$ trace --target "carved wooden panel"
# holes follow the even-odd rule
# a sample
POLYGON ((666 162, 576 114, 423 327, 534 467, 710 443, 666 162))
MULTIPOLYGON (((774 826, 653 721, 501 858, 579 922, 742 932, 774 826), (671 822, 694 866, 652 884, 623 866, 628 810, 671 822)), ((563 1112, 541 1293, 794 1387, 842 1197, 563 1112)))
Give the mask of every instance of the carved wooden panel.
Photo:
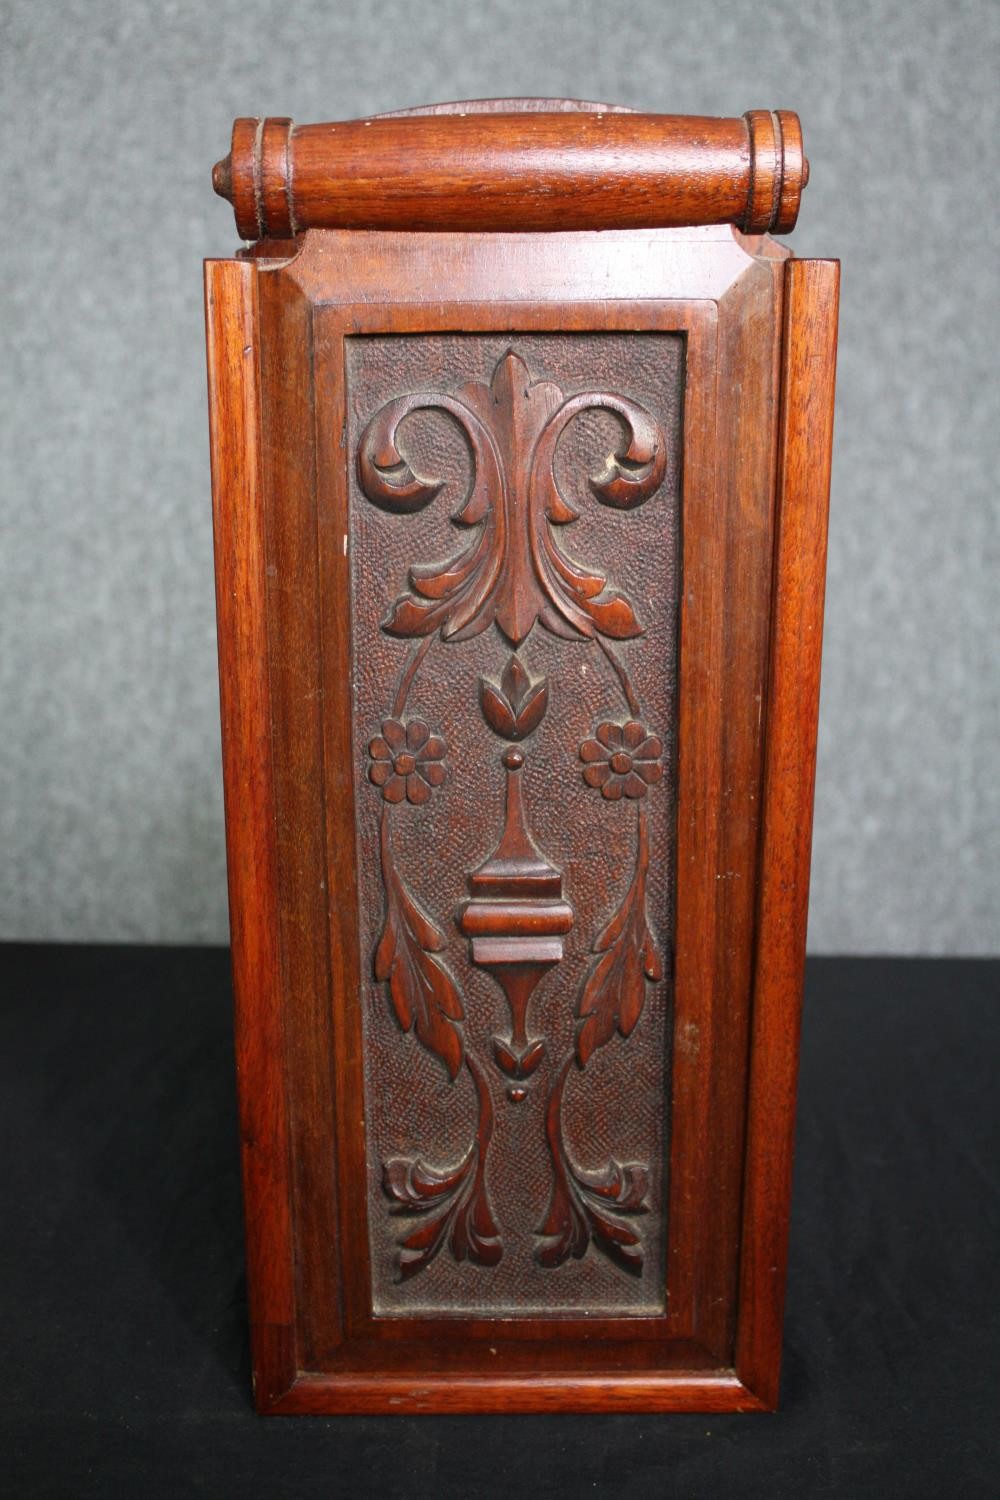
POLYGON ((355 336, 346 340, 347 446, 353 673, 353 734, 367 1157, 367 1219, 374 1313, 386 1316, 458 1312, 464 1315, 650 1314, 664 1311, 668 1139, 670 982, 674 916, 679 534, 684 336, 671 333, 512 334, 355 336))

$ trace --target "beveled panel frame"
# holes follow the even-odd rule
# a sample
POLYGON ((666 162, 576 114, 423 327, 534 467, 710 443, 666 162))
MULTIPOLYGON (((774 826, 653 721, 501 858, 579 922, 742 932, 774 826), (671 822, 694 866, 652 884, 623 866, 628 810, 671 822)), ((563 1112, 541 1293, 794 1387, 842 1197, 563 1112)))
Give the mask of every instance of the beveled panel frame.
MULTIPOLYGON (((708 449, 716 420, 712 372, 717 334, 717 317, 714 304, 622 304, 607 309, 596 329, 592 305, 550 307, 510 303, 504 306, 454 305, 442 317, 416 307, 404 322, 407 333, 463 331, 532 332, 610 331, 679 332, 686 338, 682 513, 689 504, 689 476, 711 474, 715 460, 708 449)), ((575 1318, 564 1313, 503 1323, 503 1338, 533 1340, 649 1339, 700 1343, 694 1305, 698 1276, 691 1262, 699 1256, 699 1214, 711 1219, 710 1200, 718 1188, 693 1194, 687 1163, 673 1155, 669 1165, 667 1315, 575 1318)), ((375 1317, 369 1309, 368 1245, 362 1217, 351 1212, 351 1195, 365 1179, 364 1137, 343 1122, 346 1168, 341 1174, 340 1223, 351 1221, 344 1261, 351 1267, 345 1290, 345 1326, 349 1336, 416 1343, 444 1330, 451 1341, 462 1337, 496 1342, 498 1323, 492 1319, 375 1317)), ((689 976, 679 917, 682 895, 678 880, 673 1025, 709 1032, 713 1029, 701 1011, 710 993, 689 976)), ((329 305, 317 312, 323 340, 384 330, 384 313, 375 320, 368 310, 329 305)), ((340 535, 346 525, 346 465, 330 454, 320 465, 319 491, 331 495, 332 531, 340 535)), ((344 978, 341 1024, 350 1040, 345 1051, 352 1059, 361 1060, 360 1012, 356 1002, 358 970, 344 978)), ((325 391, 321 380, 316 402, 343 403, 345 389, 339 352, 330 362, 325 391)), ((703 623, 682 618, 679 713, 700 718, 708 705, 684 703, 683 634, 700 632, 703 623)), ((678 840, 678 863, 703 871, 705 863, 691 841, 697 837, 696 820, 687 819, 688 834, 678 840)), ((682 790, 693 774, 679 730, 678 830, 684 830, 687 804, 682 790)), ((342 1076, 341 1098, 358 1097, 364 1081, 359 1067, 342 1076)), ((682 586, 691 543, 698 544, 699 529, 682 525, 682 586)), ((695 1096, 704 1110, 711 1108, 709 1091, 701 1086, 695 1096)), ((710 513, 712 486, 699 494, 704 514, 710 513)), ((697 1056, 698 1070, 712 1067, 708 1047, 697 1056)), ((712 671, 687 676, 690 684, 708 682, 712 671)), ((330 424, 336 431, 347 418, 339 409, 330 424)), ((702 892, 695 902, 700 911, 709 892, 702 892)), ((327 680, 325 693, 334 693, 337 685, 327 680)), ((695 566, 712 566, 703 558, 695 566)))
POLYGON ((311 232, 290 262, 265 244, 250 261, 208 263, 209 333, 227 809, 253 1333, 258 1402, 262 1410, 663 1409, 729 1409, 773 1404, 776 1395, 795 1062, 783 1037, 796 1033, 803 922, 802 828, 807 866, 811 779, 797 781, 791 810, 798 831, 797 882, 792 898, 758 862, 762 805, 767 848, 769 807, 780 797, 765 771, 764 737, 780 731, 789 689, 799 691, 798 754, 815 734, 815 589, 824 560, 813 546, 806 584, 788 604, 792 633, 809 617, 804 656, 786 650, 768 695, 769 651, 782 637, 784 530, 774 531, 779 429, 772 416, 783 383, 786 478, 803 421, 820 454, 819 477, 795 471, 804 516, 825 519, 825 393, 806 415, 802 389, 819 351, 831 381, 836 279, 832 263, 785 263, 778 248, 723 229, 599 235, 481 236, 311 232), (357 333, 475 331, 679 331, 687 338, 683 496, 677 904, 667 1315, 651 1318, 492 1320, 372 1318, 365 1227, 352 1195, 364 1169, 356 916, 352 910, 355 857, 351 784, 336 768, 351 765, 345 452, 316 446, 314 412, 321 402, 343 416, 343 339, 357 333), (786 319, 784 379, 780 376, 785 283, 798 296, 808 349, 802 355, 786 319), (761 944, 772 972, 762 992, 761 944))

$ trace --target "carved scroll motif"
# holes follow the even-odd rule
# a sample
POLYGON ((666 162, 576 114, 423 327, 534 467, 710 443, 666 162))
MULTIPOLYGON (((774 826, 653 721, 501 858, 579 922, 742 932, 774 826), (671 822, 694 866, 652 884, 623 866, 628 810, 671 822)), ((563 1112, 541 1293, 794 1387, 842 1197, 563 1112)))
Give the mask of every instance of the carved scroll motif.
POLYGON ((616 393, 590 392, 566 397, 554 382, 531 380, 525 361, 510 351, 497 363, 490 386, 470 381, 455 394, 407 394, 385 404, 366 425, 357 451, 361 490, 376 506, 405 515, 429 505, 443 485, 414 471, 397 445, 401 423, 420 411, 442 411, 463 430, 472 459, 471 486, 452 522, 472 533, 466 547, 443 563, 415 564, 381 628, 387 635, 420 639, 399 682, 392 710, 370 741, 369 778, 382 790, 381 863, 387 917, 374 958, 375 977, 386 984, 398 1024, 443 1064, 454 1085, 464 1067, 475 1087, 478 1115, 475 1138, 455 1165, 434 1168, 415 1156, 385 1162, 382 1181, 396 1211, 419 1217, 401 1242, 399 1270, 404 1279, 424 1268, 446 1244, 456 1259, 496 1265, 504 1249, 488 1196, 488 1154, 494 1127, 494 1102, 483 1064, 469 1053, 461 1030, 466 1011, 457 983, 443 960, 443 932, 410 894, 394 857, 390 822, 428 799, 447 779, 445 741, 422 720, 405 716, 407 697, 433 641, 469 640, 494 623, 513 649, 499 678, 479 677, 479 704, 486 724, 506 746, 499 758, 505 777, 505 822, 493 854, 468 876, 469 897, 456 914, 457 927, 469 941, 471 962, 494 977, 510 1008, 510 1032, 493 1038, 493 1058, 511 1102, 521 1103, 546 1054, 546 1037, 530 1035, 529 1002, 542 977, 560 962, 576 913, 564 895, 562 874, 542 853, 528 824, 521 788, 533 757, 523 746, 542 723, 548 709, 549 681, 533 675, 520 650, 537 622, 558 638, 593 640, 609 661, 625 698, 626 718, 600 723, 579 748, 583 778, 604 800, 632 802, 636 807, 635 867, 619 905, 592 942, 593 959, 577 1000, 575 1047, 557 1063, 548 1094, 545 1130, 552 1172, 551 1197, 535 1258, 546 1268, 583 1255, 591 1244, 629 1273, 642 1270, 641 1238, 625 1219, 646 1212, 648 1166, 614 1160, 593 1171, 576 1164, 565 1138, 562 1103, 573 1070, 583 1072, 595 1050, 631 1035, 642 1014, 647 984, 662 979, 663 969, 647 916, 648 816, 643 799, 662 777, 663 742, 646 727, 625 668, 611 643, 643 635, 633 603, 600 572, 567 557, 556 534, 579 517, 558 487, 555 461, 560 438, 576 414, 595 408, 615 415, 622 439, 588 486, 599 503, 626 511, 647 501, 663 483, 667 447, 661 427, 643 406, 616 393))
POLYGON ((453 519, 459 527, 477 528, 467 548, 443 564, 411 566, 408 592, 398 598, 382 628, 396 636, 424 636, 440 628, 443 640, 469 638, 487 629, 494 621, 511 642, 519 646, 538 620, 557 636, 592 637, 596 632, 620 640, 643 632, 630 601, 608 586, 604 575, 577 565, 564 555, 551 528, 576 521, 578 514, 560 493, 553 468, 557 442, 570 420, 586 409, 603 408, 617 415, 625 438, 602 472, 590 478, 590 489, 601 503, 624 510, 640 505, 659 488, 665 471, 666 445, 654 419, 640 405, 616 395, 596 392, 565 398, 557 386, 547 381, 532 383, 525 363, 510 352, 497 365, 490 387, 470 382, 457 395, 408 395, 385 404, 365 430, 358 455, 359 480, 366 496, 379 506, 406 514, 422 509, 440 492, 440 482, 416 476, 399 451, 396 438, 403 419, 420 410, 438 410, 451 416, 464 432, 473 456, 473 482, 466 500, 453 519))

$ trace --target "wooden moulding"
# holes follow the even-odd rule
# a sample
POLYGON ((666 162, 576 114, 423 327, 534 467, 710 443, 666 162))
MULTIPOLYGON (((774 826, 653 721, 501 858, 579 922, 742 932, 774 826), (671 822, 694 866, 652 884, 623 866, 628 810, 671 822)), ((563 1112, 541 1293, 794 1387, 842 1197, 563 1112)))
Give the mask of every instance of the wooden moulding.
MULTIPOLYGON (((774 242, 717 226, 536 233, 393 228, 300 228, 274 162, 300 163, 289 122, 237 123, 238 152, 257 153, 256 181, 231 175, 233 203, 271 233, 248 257, 205 264, 223 749, 249 1298, 256 1406, 264 1413, 727 1411, 773 1409, 778 1397, 815 758, 837 319, 838 263, 796 260, 774 242), (516 473, 534 473, 533 403, 596 390, 633 424, 677 410, 676 516, 643 501, 644 525, 677 525, 677 593, 661 605, 677 613, 675 811, 672 912, 664 1034, 631 1022, 585 1074, 577 1051, 577 1104, 628 1150, 632 1067, 666 1044, 669 1116, 650 1243, 662 1234, 657 1301, 566 1302, 493 1316, 481 1290, 495 1262, 439 1251, 432 1270, 446 1300, 378 1301, 379 1274, 402 1231, 389 1218, 369 1096, 383 1056, 390 1075, 410 1080, 404 1123, 431 1161, 454 1162, 454 1146, 435 1140, 442 1102, 456 1097, 447 1024, 427 1040, 396 1024, 370 936, 386 921, 378 875, 376 740, 368 741, 387 663, 423 661, 421 644, 384 639, 402 560, 424 562, 411 528, 435 482, 396 463, 393 410, 417 443, 428 408, 485 399, 469 369, 499 381, 482 413, 513 495, 516 473), (657 392, 658 371, 682 369, 682 402, 657 392), (626 1081, 592 1105, 584 1096, 612 1077, 617 1057, 626 1081), (388 570, 361 542, 398 549, 388 570), (515 370, 531 365, 546 381, 519 388, 515 370)), ((587 892, 589 868, 553 855, 552 832, 570 772, 581 787, 571 696, 552 668, 564 646, 579 665, 601 642, 550 636, 537 624, 486 630, 440 652, 435 687, 455 745, 522 737, 533 780, 530 809, 513 790, 526 754, 507 745, 506 861, 499 875, 491 814, 502 743, 447 770, 471 789, 476 857, 464 865, 434 840, 434 819, 392 825, 412 869, 423 851, 455 906, 426 894, 454 972, 486 931, 480 962, 523 1013, 526 992, 500 967, 514 922, 522 967, 538 958, 543 1017, 572 1017, 576 993, 558 979, 563 942, 590 953, 586 900, 607 911, 610 891, 587 892), (528 671, 479 705, 452 675, 525 644, 528 671), (554 683, 547 711, 539 698, 542 669, 554 683), (548 773, 560 775, 553 804, 541 796, 548 773)), ((504 1077, 480 1046, 486 991, 466 988, 465 1049, 493 1067, 490 1090, 514 1143, 558 1074, 554 1053, 532 1077, 504 1077)), ((768 168, 743 182, 743 215, 795 215, 773 170, 780 155, 766 120, 711 122, 768 168)), ((555 165, 585 111, 529 100, 520 115, 550 135, 555 165)), ((454 532, 457 480, 427 511, 430 546, 454 532)), ((391 121, 399 144, 463 117, 430 113, 391 121)), ((591 505, 590 548, 616 523, 632 545, 637 519, 603 510, 591 505)), ((494 121, 523 164, 523 141, 507 114, 469 105, 467 117, 494 121)), ((648 118, 596 106, 590 112, 644 140, 648 118)), ((503 1234, 511 1216, 496 1158, 486 1185, 503 1234)), ((597 1242, 534 1277, 565 1277, 599 1255, 597 1242)), ((459 783, 450 781, 449 839, 464 839, 459 783)), ((634 485, 657 464, 655 444, 618 476, 634 485)), ((623 554, 612 559, 626 596, 643 576, 623 554)), ((673 123, 672 138, 705 141, 704 122, 673 123)), ((443 428, 429 428, 425 461, 441 461, 443 428)), ((519 1230, 505 1241, 506 1264, 521 1267, 519 1230)), ((609 839, 643 821, 601 824, 609 839)))
POLYGON ((585 108, 512 111, 516 101, 491 101, 491 109, 469 104, 447 114, 414 114, 297 126, 289 118, 236 119, 230 152, 213 173, 214 189, 233 204, 238 231, 245 240, 286 238, 309 228, 356 228, 530 231, 733 224, 752 234, 793 229, 808 173, 798 118, 792 111, 755 110, 734 119, 644 114, 585 108), (512 113, 496 112, 508 102, 512 113))
POLYGON ((804 978, 825 583, 839 293, 839 263, 831 260, 790 260, 785 267, 786 304, 783 346, 775 577, 767 712, 762 832, 759 861, 750 1080, 737 1357, 737 1369, 769 1408, 777 1404, 785 1285, 802 992, 804 978))
POLYGON ((259 359, 256 274, 250 264, 222 260, 206 267, 207 342, 223 761, 231 937, 235 997, 235 1031, 244 1199, 247 1209, 247 1271, 256 1398, 263 1405, 281 1396, 294 1377, 292 1235, 288 1186, 288 1142, 284 1055, 282 978, 279 945, 270 691, 264 593, 264 521, 262 507, 259 359))

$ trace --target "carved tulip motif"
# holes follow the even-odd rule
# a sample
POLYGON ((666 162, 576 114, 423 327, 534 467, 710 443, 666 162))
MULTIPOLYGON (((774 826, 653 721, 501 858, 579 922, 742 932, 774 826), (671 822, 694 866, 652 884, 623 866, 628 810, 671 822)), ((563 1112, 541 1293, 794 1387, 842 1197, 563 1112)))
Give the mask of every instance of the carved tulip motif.
POLYGON ((532 679, 517 655, 511 655, 498 683, 480 677, 480 703, 485 719, 496 734, 509 740, 520 741, 537 728, 545 713, 548 701, 548 684, 546 679, 532 679))

